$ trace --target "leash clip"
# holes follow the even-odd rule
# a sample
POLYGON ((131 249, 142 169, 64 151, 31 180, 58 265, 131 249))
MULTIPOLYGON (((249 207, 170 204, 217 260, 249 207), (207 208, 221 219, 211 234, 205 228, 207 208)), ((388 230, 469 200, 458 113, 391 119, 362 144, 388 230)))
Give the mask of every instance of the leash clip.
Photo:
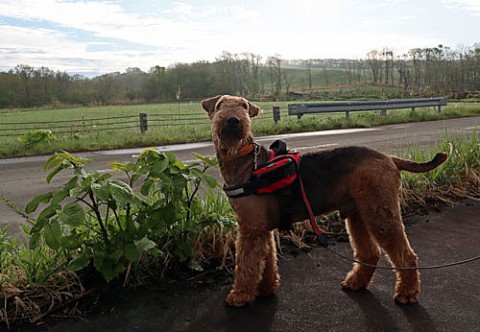
POLYGON ((255 148, 254 149, 254 170, 257 170, 258 166, 258 157, 260 153, 260 145, 256 143, 253 143, 255 148))
POLYGON ((320 246, 325 248, 328 247, 329 244, 328 239, 325 235, 326 234, 322 234, 324 233, 317 235, 317 240, 320 246))

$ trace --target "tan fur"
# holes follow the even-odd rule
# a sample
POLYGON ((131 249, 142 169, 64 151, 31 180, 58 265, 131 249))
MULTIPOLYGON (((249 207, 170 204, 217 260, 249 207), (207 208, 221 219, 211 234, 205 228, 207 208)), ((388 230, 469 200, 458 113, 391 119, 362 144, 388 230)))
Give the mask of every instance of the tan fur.
MULTIPOLYGON (((417 257, 406 236, 400 212, 399 196, 401 183, 400 169, 415 172, 425 172, 438 166, 447 159, 447 155, 441 153, 428 163, 417 163, 396 157, 384 155, 370 149, 353 147, 349 150, 319 151, 303 157, 300 171, 312 207, 316 215, 337 209, 347 217, 346 223, 355 257, 359 261, 374 265, 378 262, 382 251, 386 254, 394 267, 417 267, 417 257), (320 172, 331 172, 329 177, 322 177, 320 172), (337 155, 346 164, 338 164, 337 155), (333 165, 328 170, 326 165, 333 165)), ((236 244, 236 261, 234 285, 226 300, 229 305, 238 306, 254 301, 256 297, 273 294, 280 284, 273 230, 280 226, 280 199, 275 195, 252 195, 229 200, 238 217, 239 233, 236 244)), ((201 102, 212 122, 212 135, 221 173, 227 186, 243 184, 248 180, 253 167, 254 159, 253 154, 239 155, 238 151, 244 146, 253 142, 250 118, 258 114, 261 109, 244 98, 224 95, 213 97, 201 102)), ((421 288, 418 270, 397 270, 397 279, 394 298, 399 303, 416 303, 421 288)), ((375 268, 355 264, 342 283, 344 289, 357 290, 366 288, 371 281, 375 268)), ((303 203, 299 197, 293 197, 293 222, 306 219, 303 203)), ((258 157, 258 162, 266 161, 266 149, 262 147, 258 157)))

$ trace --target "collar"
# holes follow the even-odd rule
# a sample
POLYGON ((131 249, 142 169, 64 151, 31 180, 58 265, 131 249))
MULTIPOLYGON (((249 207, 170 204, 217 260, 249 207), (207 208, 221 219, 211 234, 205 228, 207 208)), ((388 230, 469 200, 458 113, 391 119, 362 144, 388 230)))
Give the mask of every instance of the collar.
POLYGON ((235 159, 243 157, 251 153, 255 150, 256 144, 254 143, 250 143, 246 145, 245 145, 239 149, 235 155, 228 155, 223 158, 224 163, 225 162, 229 162, 235 160, 235 159))

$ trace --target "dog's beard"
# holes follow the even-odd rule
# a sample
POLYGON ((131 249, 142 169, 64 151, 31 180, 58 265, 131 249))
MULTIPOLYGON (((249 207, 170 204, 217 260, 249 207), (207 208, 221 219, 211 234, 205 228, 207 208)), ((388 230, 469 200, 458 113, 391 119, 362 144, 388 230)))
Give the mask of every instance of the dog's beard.
POLYGON ((226 139, 237 140, 241 140, 244 135, 242 132, 242 128, 240 127, 230 127, 228 126, 224 128, 221 131, 220 137, 225 137, 226 139))
POLYGON ((242 129, 243 128, 233 129, 229 128, 225 128, 218 131, 213 131, 213 139, 214 143, 218 150, 219 150, 226 154, 235 156, 241 147, 246 144, 247 138, 242 129))

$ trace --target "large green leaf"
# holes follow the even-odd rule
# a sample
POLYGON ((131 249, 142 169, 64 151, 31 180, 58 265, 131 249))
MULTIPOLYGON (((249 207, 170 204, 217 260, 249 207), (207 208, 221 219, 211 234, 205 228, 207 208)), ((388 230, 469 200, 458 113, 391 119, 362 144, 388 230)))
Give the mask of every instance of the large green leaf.
POLYGON ((112 180, 109 184, 109 189, 112 196, 115 200, 119 206, 123 206, 129 203, 133 203, 137 201, 138 200, 133 191, 131 187, 127 184, 121 181, 116 180, 112 180))
POLYGON ((62 164, 58 166, 52 171, 47 175, 46 180, 46 181, 49 185, 54 176, 69 166, 62 164))
POLYGON ((169 151, 165 152, 164 153, 164 154, 168 159, 170 163, 174 163, 177 159, 174 153, 173 153, 169 151))
POLYGON ((54 250, 58 250, 61 246, 61 238, 63 234, 60 224, 55 220, 53 220, 44 227, 44 234, 45 242, 50 248, 54 250))
POLYGON ((220 186, 218 180, 213 176, 209 174, 204 173, 202 177, 202 181, 203 180, 206 182, 209 187, 213 188, 218 187, 220 186))
POLYGON ((133 262, 137 262, 139 261, 141 256, 141 252, 137 247, 135 244, 128 244, 124 246, 124 255, 129 261, 133 262))
POLYGON ((54 216, 56 215, 58 210, 61 210, 61 206, 59 204, 55 204, 53 203, 49 206, 48 206, 39 213, 37 220, 44 219, 49 219, 54 216))
POLYGON ((142 252, 150 250, 156 247, 157 246, 156 243, 146 237, 143 237, 141 240, 137 241, 135 241, 135 245, 140 252, 142 252))
POLYGON ((100 272, 103 276, 107 282, 112 280, 125 270, 125 266, 119 262, 120 256, 121 258, 123 254, 123 250, 116 250, 114 253, 108 254, 104 252, 100 252, 95 255, 93 260, 95 269, 100 272))
POLYGON ((206 165, 217 168, 218 167, 218 163, 216 158, 214 157, 208 157, 195 152, 192 152, 192 153, 196 158, 200 160, 206 165))
POLYGON ((146 179, 140 189, 140 193, 145 196, 148 196, 152 187, 155 183, 155 181, 151 178, 147 178, 149 179, 146 179))
POLYGON ((50 193, 40 195, 31 200, 26 206, 25 209, 25 213, 29 214, 37 210, 39 204, 42 203, 46 204, 49 203, 51 198, 52 198, 53 194, 52 192, 48 192, 50 193))
POLYGON ((136 170, 137 167, 135 163, 127 162, 124 163, 120 162, 112 162, 108 164, 112 167, 112 168, 114 172, 116 172, 120 170, 126 172, 130 172, 136 170))
POLYGON ((150 176, 155 177, 155 178, 161 176, 159 175, 165 172, 165 171, 168 167, 169 163, 168 159, 164 156, 160 156, 162 157, 160 158, 153 163, 149 168, 150 172, 150 176))
POLYGON ((109 182, 105 182, 101 184, 96 183, 92 184, 91 188, 96 198, 101 201, 106 202, 110 199, 111 194, 110 189, 110 184, 109 182))
POLYGON ((83 208, 77 203, 76 202, 72 202, 64 206, 64 207, 58 214, 60 219, 63 223, 73 227, 77 227, 82 225, 84 223, 85 217, 85 212, 83 208))
POLYGON ((73 259, 68 263, 67 268, 68 271, 73 271, 73 272, 81 270, 87 266, 89 266, 88 265, 90 261, 90 257, 83 253, 73 259))

